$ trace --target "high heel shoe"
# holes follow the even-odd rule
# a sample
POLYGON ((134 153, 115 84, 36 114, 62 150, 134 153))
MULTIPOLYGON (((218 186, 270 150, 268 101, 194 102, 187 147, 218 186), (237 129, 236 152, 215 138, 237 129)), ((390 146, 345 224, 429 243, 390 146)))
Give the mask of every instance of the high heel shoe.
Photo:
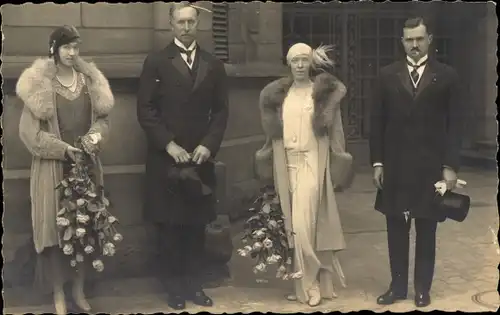
POLYGON ((292 293, 285 295, 285 299, 289 301, 297 301, 298 299, 296 295, 292 293))
POLYGON ((56 314, 60 315, 64 315, 67 314, 67 309, 64 292, 61 288, 60 290, 55 290, 54 293, 54 305, 56 313, 56 314))
POLYGON ((77 309, 79 311, 87 312, 87 313, 91 311, 91 309, 92 309, 85 296, 83 285, 83 281, 78 281, 78 280, 74 282, 73 287, 72 294, 74 305, 77 309))
POLYGON ((308 305, 312 307, 315 307, 321 304, 321 295, 319 289, 316 288, 314 289, 309 290, 309 298, 308 305))

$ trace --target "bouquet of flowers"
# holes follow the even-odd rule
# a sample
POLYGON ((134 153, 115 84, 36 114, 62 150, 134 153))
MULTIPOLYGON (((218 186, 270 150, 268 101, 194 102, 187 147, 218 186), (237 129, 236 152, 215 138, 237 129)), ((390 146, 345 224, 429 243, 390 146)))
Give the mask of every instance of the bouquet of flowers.
POLYGON ((101 256, 113 256, 116 250, 114 244, 122 241, 123 237, 114 227, 118 222, 116 217, 112 216, 108 210, 110 206, 110 202, 104 193, 103 187, 96 185, 92 180, 98 142, 92 134, 78 139, 74 145, 83 151, 76 154, 76 158, 68 175, 55 187, 61 191, 60 209, 56 219, 60 232, 64 254, 73 257, 70 261, 71 266, 78 267, 86 258, 92 261, 93 268, 99 272, 103 271, 104 265, 101 256))
POLYGON ((277 265, 277 269, 276 278, 280 278, 284 280, 294 279, 298 279, 302 277, 301 271, 293 273, 291 269, 292 261, 292 252, 289 247, 287 234, 285 228, 283 213, 281 209, 279 199, 273 187, 271 186, 265 186, 261 191, 260 196, 254 201, 253 206, 249 210, 253 215, 245 222, 245 233, 242 240, 244 247, 238 250, 238 254, 243 257, 249 257, 258 261, 253 269, 254 273, 266 272, 269 265, 277 265))

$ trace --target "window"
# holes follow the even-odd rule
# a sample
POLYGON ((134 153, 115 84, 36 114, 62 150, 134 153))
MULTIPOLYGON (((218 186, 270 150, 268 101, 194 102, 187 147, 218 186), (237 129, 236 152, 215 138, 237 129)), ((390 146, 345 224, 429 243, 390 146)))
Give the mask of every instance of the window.
POLYGON ((214 53, 217 58, 226 63, 229 59, 228 36, 228 3, 213 3, 212 6, 213 16, 212 23, 214 46, 214 53))

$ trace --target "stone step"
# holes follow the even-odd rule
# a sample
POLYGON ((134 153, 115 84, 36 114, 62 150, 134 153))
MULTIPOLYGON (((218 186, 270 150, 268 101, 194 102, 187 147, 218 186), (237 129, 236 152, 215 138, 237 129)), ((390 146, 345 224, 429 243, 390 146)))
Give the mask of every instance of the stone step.
POLYGON ((495 151, 496 152, 498 148, 498 144, 497 141, 487 140, 479 140, 474 142, 473 147, 478 150, 493 151, 495 151))
POLYGON ((484 150, 464 149, 461 153, 461 164, 464 166, 476 167, 484 169, 496 169, 497 166, 496 151, 494 153, 491 151, 489 152, 484 150))

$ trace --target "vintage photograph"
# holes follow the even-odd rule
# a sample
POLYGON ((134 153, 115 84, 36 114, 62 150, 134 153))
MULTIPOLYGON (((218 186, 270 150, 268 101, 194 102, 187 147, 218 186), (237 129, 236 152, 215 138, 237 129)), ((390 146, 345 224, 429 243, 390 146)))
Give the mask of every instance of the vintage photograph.
POLYGON ((2 74, 3 272, 4 314, 83 314, 223 313, 401 312, 424 311, 495 312, 499 310, 499 232, 497 150, 497 19, 495 2, 382 2, 364 1, 296 2, 156 2, 113 3, 97 2, 2 4, 2 74))

